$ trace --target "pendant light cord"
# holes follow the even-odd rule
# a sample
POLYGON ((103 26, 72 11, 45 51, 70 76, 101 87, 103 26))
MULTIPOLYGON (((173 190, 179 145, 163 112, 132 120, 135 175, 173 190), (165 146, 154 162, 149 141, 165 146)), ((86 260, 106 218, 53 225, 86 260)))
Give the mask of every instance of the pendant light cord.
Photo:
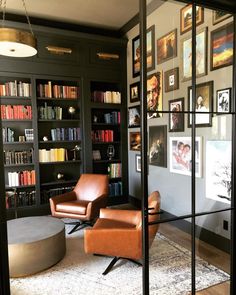
POLYGON ((2 27, 4 27, 5 23, 5 18, 6 4, 6 0, 4 0, 4 2, 1 0, 0 1, 0 6, 2 13, 2 27))
POLYGON ((30 21, 26 7, 25 2, 25 0, 22 0, 22 3, 25 10, 25 13, 29 27, 32 35, 34 36, 34 35, 30 21))

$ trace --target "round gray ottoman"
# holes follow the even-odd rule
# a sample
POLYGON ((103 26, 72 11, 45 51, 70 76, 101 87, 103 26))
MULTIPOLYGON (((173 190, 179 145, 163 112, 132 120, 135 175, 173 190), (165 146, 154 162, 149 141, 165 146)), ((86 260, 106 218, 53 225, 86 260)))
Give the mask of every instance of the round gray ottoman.
POLYGON ((66 250, 65 239, 65 227, 64 222, 56 218, 45 216, 39 216, 37 217, 29 217, 16 219, 7 221, 8 233, 8 243, 9 259, 10 277, 18 277, 30 275, 46 269, 55 264, 63 258, 66 250))

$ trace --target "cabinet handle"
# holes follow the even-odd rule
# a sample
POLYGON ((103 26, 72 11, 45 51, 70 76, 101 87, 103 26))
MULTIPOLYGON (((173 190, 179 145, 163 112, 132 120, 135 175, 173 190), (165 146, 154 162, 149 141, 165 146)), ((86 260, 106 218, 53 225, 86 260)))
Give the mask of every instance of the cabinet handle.
POLYGON ((62 55, 66 54, 70 54, 72 53, 72 49, 70 48, 58 47, 49 45, 49 46, 46 47, 47 50, 52 54, 62 55))
POLYGON ((97 54, 98 58, 103 59, 108 59, 106 60, 114 59, 118 59, 120 58, 119 54, 106 53, 100 52, 98 53, 97 54))

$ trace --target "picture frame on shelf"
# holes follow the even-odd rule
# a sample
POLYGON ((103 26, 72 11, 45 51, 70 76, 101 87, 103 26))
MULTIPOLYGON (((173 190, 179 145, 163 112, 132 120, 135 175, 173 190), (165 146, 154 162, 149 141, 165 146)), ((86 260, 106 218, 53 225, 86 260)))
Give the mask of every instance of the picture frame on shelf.
POLYGON ((216 91, 216 111, 218 114, 218 115, 226 113, 229 113, 231 108, 231 88, 224 88, 226 89, 221 89, 216 91))
POLYGON ((93 159, 94 161, 101 160, 101 155, 100 150, 94 150, 92 151, 93 159))
MULTIPOLYGON (((192 145, 191 141, 192 141, 191 137, 170 137, 169 140, 169 150, 170 168, 170 172, 185 175, 191 176, 192 165, 191 152, 192 145)), ((198 177, 202 177, 202 141, 201 137, 196 137, 195 146, 195 176, 198 177)))
MULTIPOLYGON (((155 27, 153 24, 151 27, 147 29, 147 71, 152 71, 155 67, 155 39, 154 41, 155 35, 155 27)), ((140 37, 139 35, 132 39, 132 71, 133 77, 136 77, 140 75, 140 65, 141 67, 140 60, 140 37)))
POLYGON ((130 103, 139 102, 140 100, 140 82, 138 82, 130 84, 130 103))
POLYGON ((219 23, 227 19, 232 16, 232 15, 223 11, 219 10, 216 10, 212 11, 212 24, 214 25, 219 23))
POLYGON ((165 92, 168 92, 179 89, 179 69, 177 66, 176 68, 169 70, 164 73, 165 88, 165 92))
MULTIPOLYGON (((198 31, 196 35, 196 77, 198 78, 207 74, 207 59, 208 45, 207 47, 208 41, 208 37, 207 39, 208 34, 208 30, 209 29, 205 28, 203 29, 198 31)), ((186 38, 181 40, 181 56, 182 82, 187 81, 191 79, 192 77, 192 38, 193 37, 189 36, 186 38)))
POLYGON ((233 47, 234 33, 233 22, 231 22, 211 32, 210 51, 210 67, 211 71, 219 69, 233 64, 233 47))
MULTIPOLYGON (((209 81, 204 83, 198 84, 196 86, 196 94, 195 113, 196 111, 195 118, 195 123, 197 127, 211 127, 212 125, 212 112, 211 114, 213 107, 213 81, 209 81)), ((188 111, 192 111, 192 86, 188 87, 188 111)), ((192 114, 188 113, 188 127, 191 127, 192 123, 192 114)))
MULTIPOLYGON (((189 4, 180 9, 180 33, 183 34, 191 30, 192 28, 192 4, 189 4)), ((196 6, 196 27, 204 22, 204 8, 199 6, 196 6)))
POLYGON ((157 40, 157 64, 160 64, 177 56, 177 29, 175 29, 163 36, 157 40))
POLYGON ((140 104, 139 106, 131 107, 128 109, 128 126, 129 128, 136 127, 140 127, 140 104))
POLYGON ((130 132, 129 135, 130 150, 133 151, 140 151, 141 149, 141 135, 140 131, 136 132, 130 132))
POLYGON ((231 141, 217 140, 211 140, 206 142, 206 198, 225 203, 230 204, 231 202, 231 165, 232 167, 231 158, 231 145, 232 145, 231 141))
POLYGON ((140 174, 141 170, 141 155, 137 154, 135 156, 135 164, 136 172, 139 172, 140 174))
POLYGON ((167 167, 167 125, 163 125, 159 126, 150 126, 149 129, 149 164, 152 165, 162 167, 167 167))
POLYGON ((158 71, 158 72, 152 74, 147 77, 147 111, 155 112, 156 113, 156 117, 161 117, 162 115, 162 113, 158 113, 162 111, 163 103, 163 85, 163 76, 162 71, 158 71))
POLYGON ((169 113, 169 132, 180 132, 184 131, 184 115, 183 110, 184 112, 184 98, 179 98, 177 99, 169 100, 169 111, 171 111, 171 113, 169 113))

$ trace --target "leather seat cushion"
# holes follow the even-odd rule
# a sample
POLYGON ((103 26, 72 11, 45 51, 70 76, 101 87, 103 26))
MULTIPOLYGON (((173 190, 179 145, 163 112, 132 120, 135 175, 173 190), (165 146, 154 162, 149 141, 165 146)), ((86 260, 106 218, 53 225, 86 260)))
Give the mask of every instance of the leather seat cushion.
POLYGON ((76 214, 82 215, 86 215, 87 205, 88 207, 89 201, 80 200, 76 200, 76 201, 63 202, 56 205, 56 211, 61 212, 76 214))
POLYGON ((95 229, 130 229, 135 228, 137 227, 133 224, 120 221, 109 219, 103 218, 99 218, 96 222, 93 227, 95 229))

